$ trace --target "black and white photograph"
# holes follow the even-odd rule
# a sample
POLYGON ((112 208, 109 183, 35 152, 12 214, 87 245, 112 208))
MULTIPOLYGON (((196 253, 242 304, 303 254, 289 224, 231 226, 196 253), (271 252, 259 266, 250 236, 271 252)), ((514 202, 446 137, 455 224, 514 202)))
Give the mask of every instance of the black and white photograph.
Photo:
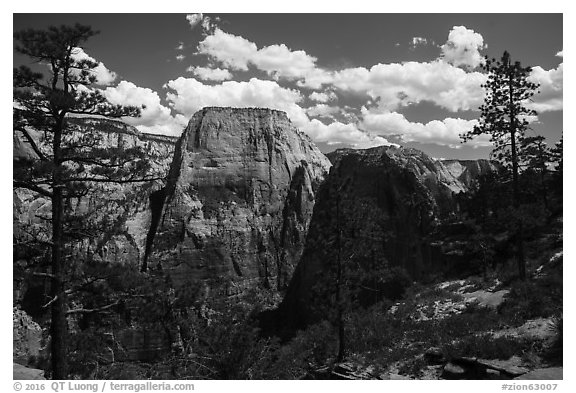
POLYGON ((373 380, 370 390, 381 391, 420 380, 494 381, 488 390, 555 390, 563 380, 563 34, 564 13, 478 13, 344 13, 268 12, 140 13, 136 6, 128 13, 65 13, 13 13, 12 300, 13 324, 13 390, 77 391, 156 390, 154 382, 179 384, 171 390, 204 390, 194 382, 233 380, 373 380))

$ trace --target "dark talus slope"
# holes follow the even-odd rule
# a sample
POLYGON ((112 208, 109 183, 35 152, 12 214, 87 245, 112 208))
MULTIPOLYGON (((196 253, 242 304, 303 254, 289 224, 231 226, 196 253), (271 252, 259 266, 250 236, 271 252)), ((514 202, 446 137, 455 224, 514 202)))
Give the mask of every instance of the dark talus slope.
POLYGON ((307 136, 292 125, 284 112, 266 109, 204 108, 193 116, 177 145, 166 188, 152 195, 153 217, 151 229, 148 235, 147 263, 150 268, 160 267, 169 275, 176 286, 199 280, 215 296, 233 296, 260 284, 276 289, 285 288, 301 255, 318 187, 329 170, 330 162, 315 146, 307 136))

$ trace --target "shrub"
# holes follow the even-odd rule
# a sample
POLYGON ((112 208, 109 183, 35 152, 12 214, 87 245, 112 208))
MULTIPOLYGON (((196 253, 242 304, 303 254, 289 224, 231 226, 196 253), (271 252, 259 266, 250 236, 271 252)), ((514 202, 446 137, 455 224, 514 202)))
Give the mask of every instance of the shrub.
POLYGON ((477 335, 470 335, 454 342, 445 344, 443 348, 444 353, 450 358, 467 357, 476 357, 486 359, 500 359, 504 360, 508 359, 514 355, 520 355, 530 346, 525 342, 505 336, 495 338, 489 333, 477 335))
POLYGON ((563 365, 563 318, 562 314, 556 314, 552 319, 550 328, 554 334, 553 340, 551 344, 544 353, 543 356, 546 360, 555 365, 563 365))
POLYGON ((550 275, 538 280, 522 281, 517 281, 512 284, 510 293, 506 296, 506 301, 500 306, 499 311, 504 317, 505 320, 516 326, 523 324, 526 320, 533 319, 540 317, 549 317, 557 313, 559 308, 562 309, 562 276, 550 275))

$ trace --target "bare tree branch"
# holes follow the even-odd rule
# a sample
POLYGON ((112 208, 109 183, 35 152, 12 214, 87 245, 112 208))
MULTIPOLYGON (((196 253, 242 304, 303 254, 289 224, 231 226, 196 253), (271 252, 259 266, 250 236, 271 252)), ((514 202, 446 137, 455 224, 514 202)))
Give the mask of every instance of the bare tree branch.
POLYGON ((101 312, 107 310, 116 306, 121 302, 119 300, 115 302, 98 308, 90 309, 78 309, 68 310, 67 313, 68 315, 73 314, 77 314, 81 313, 83 314, 101 312))
POLYGON ((16 188, 22 188, 30 190, 38 193, 49 198, 52 198, 53 194, 49 191, 42 188, 34 184, 31 184, 26 182, 14 180, 13 183, 13 187, 16 188))

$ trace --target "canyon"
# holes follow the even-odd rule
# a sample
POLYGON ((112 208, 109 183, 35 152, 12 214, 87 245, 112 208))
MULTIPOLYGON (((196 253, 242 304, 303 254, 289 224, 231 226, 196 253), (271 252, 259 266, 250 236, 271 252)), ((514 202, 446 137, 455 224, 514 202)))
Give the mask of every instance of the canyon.
MULTIPOLYGON (((343 246, 351 259, 376 269, 402 268, 411 280, 419 280, 447 268, 441 251, 429 236, 437 226, 459 208, 454 195, 470 190, 478 177, 495 169, 494 165, 486 160, 472 161, 436 160, 415 149, 392 146, 384 146, 363 150, 341 149, 324 156, 308 136, 293 126, 284 112, 258 108, 227 108, 209 107, 195 113, 179 138, 144 134, 120 122, 93 118, 72 119, 75 134, 81 135, 86 130, 98 134, 103 147, 121 149, 139 146, 149 152, 155 172, 161 175, 159 180, 137 185, 113 184, 98 185, 90 195, 69 202, 73 214, 89 213, 95 223, 106 222, 109 228, 88 242, 77 244, 72 251, 81 260, 80 255, 90 255, 91 260, 121 265, 142 273, 166 277, 167 285, 176 289, 193 287, 202 299, 244 299, 258 287, 284 298, 273 318, 297 328, 314 321, 315 287, 329 284, 335 260, 333 236, 342 226, 343 246)), ((167 336, 158 328, 133 327, 115 332, 130 361, 153 359, 170 351, 177 329, 171 327, 167 336)), ((43 314, 37 303, 43 303, 44 283, 24 273, 43 256, 30 252, 23 246, 15 248, 14 303, 37 319, 43 314)), ((48 229, 42 217, 50 212, 50 201, 27 190, 15 189, 14 194, 14 234, 21 244, 48 229)), ((14 165, 23 165, 36 159, 35 153, 23 138, 14 138, 14 165)), ((42 135, 31 130, 39 146, 43 144, 42 135)), ((132 312, 141 313, 132 305, 132 312)))

